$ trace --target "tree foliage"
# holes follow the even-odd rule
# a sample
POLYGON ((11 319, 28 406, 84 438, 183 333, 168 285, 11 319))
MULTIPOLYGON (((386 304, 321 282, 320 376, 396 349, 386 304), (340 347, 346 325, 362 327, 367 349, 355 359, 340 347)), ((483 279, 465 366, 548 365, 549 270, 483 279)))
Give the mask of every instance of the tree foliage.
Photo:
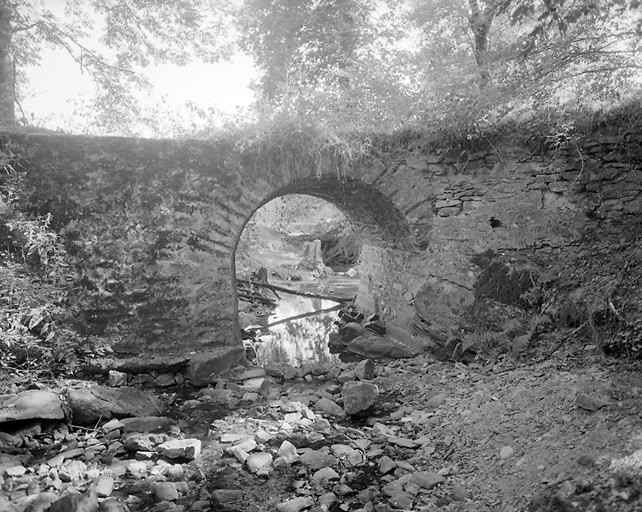
POLYGON ((97 87, 98 93, 95 109, 107 115, 100 122, 121 118, 127 108, 128 118, 135 118, 137 114, 132 92, 149 86, 139 69, 150 65, 169 62, 182 66, 192 59, 211 61, 227 56, 230 48, 228 34, 229 16, 232 12, 222 0, 168 0, 161 2, 149 0, 62 0, 50 1, 28 0, 24 1, 0 0, 0 58, 5 55, 12 60, 15 71, 7 80, 13 80, 15 84, 7 84, 5 88, 17 87, 18 98, 25 80, 24 67, 39 63, 44 50, 51 48, 64 49, 77 64, 82 72, 91 75, 97 87))

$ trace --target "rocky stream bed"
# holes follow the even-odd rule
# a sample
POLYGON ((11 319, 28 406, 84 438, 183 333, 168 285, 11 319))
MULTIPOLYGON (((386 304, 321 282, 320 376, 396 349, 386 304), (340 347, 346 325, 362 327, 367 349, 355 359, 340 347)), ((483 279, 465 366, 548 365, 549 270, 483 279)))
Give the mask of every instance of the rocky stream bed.
POLYGON ((538 364, 500 363, 493 368, 438 362, 424 354, 404 360, 303 366, 239 367, 209 387, 198 389, 184 385, 158 389, 101 386, 83 381, 66 381, 63 387, 45 387, 2 397, 0 432, 1 512, 232 511, 243 512, 406 511, 642 511, 642 374, 639 367, 606 359, 593 347, 570 346, 538 364), (26 394, 39 395, 43 405, 20 417, 16 411, 16 399, 26 394), (111 401, 103 398, 111 392, 125 398, 111 401), (59 410, 59 418, 45 412, 59 410))

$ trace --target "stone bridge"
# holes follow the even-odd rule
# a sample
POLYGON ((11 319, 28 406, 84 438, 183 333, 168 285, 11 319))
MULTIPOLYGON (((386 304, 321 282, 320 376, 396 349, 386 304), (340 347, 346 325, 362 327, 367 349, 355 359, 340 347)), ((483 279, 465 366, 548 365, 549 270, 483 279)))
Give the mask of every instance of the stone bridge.
POLYGON ((554 158, 530 155, 526 149, 509 146, 471 153, 447 154, 427 151, 391 136, 387 142, 395 151, 377 148, 354 163, 331 151, 312 157, 295 151, 250 148, 233 141, 176 141, 13 133, 2 135, 3 146, 15 169, 26 174, 27 196, 22 199, 23 208, 38 215, 52 214, 52 226, 64 236, 68 253, 76 265, 68 278, 75 283, 73 294, 78 327, 83 333, 117 337, 119 350, 140 356, 200 354, 228 349, 241 358, 242 346, 238 324, 234 252, 245 225, 257 209, 278 196, 306 193, 334 204, 357 226, 363 238, 358 303, 366 310, 379 313, 407 341, 421 336, 444 342, 459 327, 475 299, 475 285, 479 270, 470 260, 485 251, 549 251, 572 244, 586 220, 586 208, 600 209, 605 216, 638 215, 642 209, 639 149, 632 165, 620 166, 612 154, 628 150, 631 141, 618 136, 586 141, 586 158, 571 154, 554 158), (418 311, 424 322, 419 333, 415 326, 418 311))

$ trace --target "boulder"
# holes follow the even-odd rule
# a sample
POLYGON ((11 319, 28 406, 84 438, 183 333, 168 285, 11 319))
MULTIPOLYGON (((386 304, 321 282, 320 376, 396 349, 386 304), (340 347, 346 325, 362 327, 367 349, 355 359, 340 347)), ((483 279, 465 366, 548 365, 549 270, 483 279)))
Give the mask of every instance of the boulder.
POLYGON ((390 359, 411 358, 418 354, 419 352, 403 344, 394 341, 387 337, 379 336, 370 335, 366 336, 358 336, 345 346, 347 351, 372 359, 390 359))
POLYGON ((44 419, 61 420, 65 418, 65 410, 63 402, 59 394, 46 391, 34 390, 30 390, 0 399, 0 423, 11 421, 27 420, 34 419, 44 419))
POLYGON ((113 417, 117 418, 151 416, 158 414, 162 408, 162 404, 153 393, 129 387, 110 388, 99 386, 93 386, 88 388, 76 389, 68 389, 67 397, 72 413, 73 423, 77 425, 94 425, 100 420, 107 420, 113 417))
POLYGON ((206 386, 216 377, 228 371, 244 358, 244 349, 242 345, 227 347, 219 347, 218 349, 198 354, 192 357, 188 365, 186 372, 187 379, 195 386, 206 386))

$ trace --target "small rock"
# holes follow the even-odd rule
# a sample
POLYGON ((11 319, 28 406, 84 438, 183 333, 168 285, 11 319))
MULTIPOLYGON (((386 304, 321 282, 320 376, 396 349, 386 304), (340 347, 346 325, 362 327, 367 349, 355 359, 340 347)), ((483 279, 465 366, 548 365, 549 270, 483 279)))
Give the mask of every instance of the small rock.
POLYGON ((99 506, 97 496, 95 491, 90 490, 82 494, 76 493, 67 494, 50 505, 49 512, 98 512, 99 506))
POLYGON ((146 477, 148 473, 147 463, 142 461, 133 461, 127 466, 127 470, 132 477, 138 479, 146 477))
POLYGON ((323 397, 314 404, 316 408, 326 414, 339 417, 344 416, 344 410, 335 402, 325 397, 323 397))
POLYGON ((129 512, 129 509, 127 505, 124 501, 114 498, 109 498, 100 503, 100 512, 129 512))
POLYGON ((80 480, 84 477, 87 470, 86 464, 82 461, 74 460, 64 466, 60 469, 59 474, 60 479, 64 482, 72 482, 80 480))
POLYGON ((411 475, 411 480, 417 484, 422 488, 427 489, 431 489, 440 483, 444 482, 445 480, 444 476, 438 474, 430 471, 419 471, 421 472, 416 472, 411 475))
POLYGON ((282 458, 288 464, 292 464, 299 460, 299 456, 297 452, 296 447, 286 440, 282 442, 282 443, 278 450, 277 455, 282 458))
POLYGON ((123 444, 128 451, 150 451, 154 449, 155 445, 151 438, 149 434, 130 434, 123 438, 123 444))
POLYGON ((378 466, 379 470, 383 475, 388 473, 397 467, 397 465, 390 457, 386 456, 382 456, 379 460, 379 464, 378 466))
POLYGON ((420 445, 411 439, 400 437, 393 436, 388 438, 388 441, 392 444, 405 448, 409 448, 413 449, 418 447, 420 445))
POLYGON ((344 384, 342 390, 342 395, 344 402, 344 408, 347 414, 353 416, 365 414, 372 408, 376 400, 379 396, 379 388, 374 384, 366 382, 349 381, 344 384))
POLYGON ((445 393, 440 393, 438 394, 431 397, 431 398, 427 400, 425 404, 426 408, 436 408, 438 407, 446 400, 447 396, 445 393))
POLYGON ((174 373, 161 373, 153 380, 153 384, 159 387, 168 387, 172 386, 176 384, 174 373))
POLYGON ((112 493, 114 489, 114 478, 110 476, 106 475, 101 475, 97 481, 95 487, 98 497, 103 498, 109 497, 112 493))
POLYGON ((335 493, 331 492, 328 492, 318 497, 319 504, 327 510, 328 509, 338 501, 338 499, 335 493))
POLYGON ((254 433, 254 440, 259 444, 266 444, 272 440, 273 438, 272 434, 271 434, 266 431, 262 429, 254 433))
POLYGON ((243 500, 243 491, 235 489, 217 489, 210 494, 217 500, 219 504, 228 504, 234 502, 243 500))
POLYGON ((117 429, 123 428, 123 424, 120 420, 116 419, 112 419, 106 423, 102 426, 102 430, 105 432, 110 432, 117 429))
MULTIPOLYGON (((226 452, 229 450, 241 450, 244 452, 248 453, 256 449, 258 445, 256 441, 252 438, 248 437, 241 442, 237 444, 232 447, 225 450, 226 452)), ((232 451, 228 452, 232 454, 232 451)))
POLYGON ((410 494, 404 491, 399 491, 389 498, 389 502, 395 507, 399 509, 408 510, 412 509, 414 497, 410 494))
POLYGON ((499 454, 501 459, 507 459, 513 456, 514 454, 514 450, 511 446, 505 446, 500 449, 500 454, 499 454))
POLYGON ((4 472, 5 476, 10 477, 19 477, 23 475, 27 472, 27 470, 24 466, 20 465, 15 465, 17 466, 11 466, 5 469, 4 472))
POLYGON ((260 395, 268 399, 277 399, 281 394, 282 390, 282 386, 277 383, 273 380, 269 378, 265 378, 261 384, 259 391, 260 395))
POLYGON ((168 441, 158 446, 158 451, 164 456, 173 459, 181 458, 180 459, 192 460, 199 456, 201 451, 201 441, 197 439, 181 439, 168 441))
POLYGON ((278 504, 276 508, 280 512, 299 512, 304 509, 310 507, 314 505, 314 501, 312 497, 306 496, 308 497, 300 497, 294 498, 282 503, 278 504))
POLYGON ((166 474, 167 478, 172 481, 177 481, 182 480, 185 476, 185 472, 181 464, 173 464, 167 469, 166 474))
POLYGON ((317 471, 312 475, 312 479, 317 483, 324 486, 328 483, 333 480, 339 480, 340 476, 335 470, 329 467, 325 467, 317 471))
POLYGON ((166 501, 173 501, 177 500, 179 496, 177 491, 176 484, 172 482, 157 482, 154 486, 154 496, 157 502, 166 501))
POLYGON ((591 412, 594 412, 607 405, 608 405, 608 402, 600 397, 591 395, 584 393, 578 393, 577 397, 575 402, 578 407, 591 412))
MULTIPOLYGON (((51 508, 49 506, 59 498, 55 493, 47 492, 43 492, 29 499, 29 501, 25 503, 26 508, 25 508, 24 512, 44 512, 51 508)), ((4 510, 2 507, 2 503, 0 501, 0 510, 4 510)))
POLYGON ((295 424, 301 421, 302 417, 301 413, 295 412, 293 413, 288 413, 284 415, 284 420, 289 423, 291 424, 295 424))
POLYGON ((347 445, 341 444, 336 444, 331 446, 331 450, 333 455, 344 462, 346 466, 351 467, 356 466, 364 462, 364 455, 359 451, 347 445))
POLYGON ((330 466, 336 462, 336 458, 330 454, 317 450, 311 450, 302 454, 300 457, 301 464, 312 469, 318 470, 319 469, 330 466))
POLYGON ((220 440, 223 443, 235 443, 242 440, 246 439, 250 436, 247 434, 239 434, 229 433, 225 433, 221 435, 220 440))
POLYGON ((265 369, 261 367, 255 367, 253 368, 241 368, 238 372, 234 372, 232 379, 236 380, 250 380, 265 377, 267 373, 265 369))
POLYGON ((127 385, 128 375, 127 373, 114 370, 110 370, 108 376, 108 382, 109 386, 114 387, 118 387, 127 385))
POLYGON ((266 452, 260 452, 258 453, 253 453, 247 458, 246 463, 250 472, 255 473, 262 473, 266 471, 269 467, 272 462, 273 458, 271 454, 266 452))
POLYGON ((370 380, 374 378, 374 374, 375 364, 371 359, 366 359, 361 361, 356 365, 354 369, 354 373, 358 380, 362 381, 366 380, 370 380))
POLYGON ((454 501, 464 501, 468 498, 468 494, 465 488, 459 484, 454 483, 453 486, 452 493, 452 497, 454 501))

